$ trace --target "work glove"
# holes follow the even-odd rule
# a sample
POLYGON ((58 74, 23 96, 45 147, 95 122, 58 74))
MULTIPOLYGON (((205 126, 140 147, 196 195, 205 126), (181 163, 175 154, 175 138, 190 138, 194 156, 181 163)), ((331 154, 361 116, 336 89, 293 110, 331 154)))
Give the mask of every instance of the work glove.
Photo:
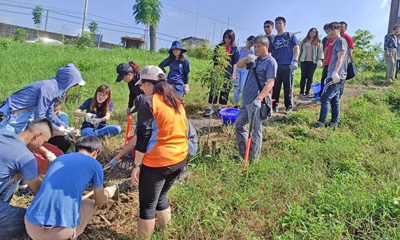
POLYGON ((253 68, 253 67, 255 64, 257 57, 257 56, 253 54, 249 54, 247 57, 246 68, 249 69, 253 68))
POLYGON ((252 107, 253 111, 255 111, 261 109, 261 105, 262 101, 257 97, 252 103, 252 107))
POLYGON ((89 123, 93 123, 93 119, 96 118, 96 114, 88 113, 87 113, 85 117, 85 121, 89 123))
POLYGON ((114 169, 114 168, 117 164, 119 160, 117 158, 113 158, 110 162, 105 165, 105 167, 111 166, 111 170, 114 169))
POLYGON ((47 159, 49 162, 50 163, 54 161, 57 157, 53 152, 49 151, 45 153, 45 155, 47 159))
POLYGON ((319 68, 323 67, 323 63, 322 60, 318 60, 317 65, 318 69, 319 68))
POLYGON ((126 115, 129 115, 131 112, 131 108, 127 107, 129 108, 126 108, 126 115))
POLYGON ((297 61, 293 61, 292 65, 291 66, 291 70, 293 71, 297 69, 298 67, 298 62, 297 61))
POLYGON ((98 118, 94 118, 92 121, 92 123, 96 129, 97 129, 100 123, 100 120, 102 119, 98 118))
POLYGON ((114 185, 107 187, 103 190, 106 190, 109 194, 109 198, 113 198, 118 189, 118 186, 117 185, 114 185))
POLYGON ((337 83, 340 82, 340 77, 338 73, 339 72, 333 72, 332 76, 332 80, 335 85, 337 83))
POLYGON ((73 136, 78 137, 76 136, 80 136, 80 132, 79 129, 75 129, 72 127, 68 127, 67 130, 69 133, 70 134, 73 136))
POLYGON ((70 132, 63 126, 60 126, 57 130, 60 134, 66 135, 70 132))
POLYGON ((185 94, 187 94, 189 91, 189 85, 188 84, 184 84, 183 87, 184 87, 183 92, 185 94))

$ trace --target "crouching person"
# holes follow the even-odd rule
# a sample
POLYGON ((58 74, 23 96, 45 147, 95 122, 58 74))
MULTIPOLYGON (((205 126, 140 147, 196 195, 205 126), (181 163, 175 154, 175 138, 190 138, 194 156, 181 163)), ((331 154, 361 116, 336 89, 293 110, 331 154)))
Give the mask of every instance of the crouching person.
POLYGON ((249 155, 249 159, 257 160, 260 155, 262 139, 262 120, 260 116, 261 102, 273 88, 277 72, 277 63, 274 58, 268 55, 269 42, 267 36, 262 36, 260 35, 254 39, 254 47, 255 55, 250 55, 240 60, 237 65, 239 68, 248 67, 249 68, 249 75, 243 90, 243 103, 240 108, 238 116, 235 123, 235 131, 237 142, 241 156, 244 157, 246 149, 246 144, 248 136, 248 129, 245 125, 253 120, 252 128, 251 145, 249 155), (259 84, 263 88, 260 92, 259 84))
POLYGON ((31 151, 34 151, 50 138, 53 132, 52 124, 48 119, 37 119, 30 123, 25 130, 17 134, 11 131, 4 129, 0 129, 0 218, 0 239, 15 239, 22 238, 27 236, 24 223, 24 216, 27 209, 11 206, 9 203, 22 177, 25 179, 27 184, 34 194, 38 192, 41 183, 38 177, 37 162, 31 151))
POLYGON ((115 194, 116 186, 108 187, 103 190, 103 173, 102 166, 96 159, 101 150, 102 146, 100 140, 92 136, 80 138, 76 143, 75 148, 75 153, 66 154, 58 157, 50 166, 44 179, 40 190, 27 210, 25 217, 25 223, 27 231, 30 237, 34 239, 75 239, 82 233, 94 214, 95 206, 100 207, 106 203, 109 197, 111 197, 115 194), (88 199, 82 200, 82 194, 91 182, 94 190, 94 200, 88 199))

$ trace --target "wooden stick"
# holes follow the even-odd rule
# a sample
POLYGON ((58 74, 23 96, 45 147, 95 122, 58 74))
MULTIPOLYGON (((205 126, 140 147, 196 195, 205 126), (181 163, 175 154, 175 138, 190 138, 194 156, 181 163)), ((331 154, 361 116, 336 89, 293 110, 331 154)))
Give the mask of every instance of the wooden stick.
MULTIPOLYGON (((74 130, 77 130, 78 129, 79 119, 77 116, 75 119, 74 130)), ((77 141, 76 140, 76 136, 73 136, 73 142, 77 141)))

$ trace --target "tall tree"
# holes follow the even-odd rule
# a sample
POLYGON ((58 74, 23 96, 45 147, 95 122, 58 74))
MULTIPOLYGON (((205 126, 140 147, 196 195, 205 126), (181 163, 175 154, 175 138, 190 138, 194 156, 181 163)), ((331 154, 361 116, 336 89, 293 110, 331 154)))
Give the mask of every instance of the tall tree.
POLYGON ((37 27, 37 35, 39 38, 39 30, 38 30, 41 26, 42 19, 43 13, 43 8, 39 5, 38 4, 32 12, 33 17, 32 18, 36 27, 37 27))
POLYGON ((139 24, 149 25, 150 27, 150 50, 155 51, 156 51, 156 30, 159 22, 161 18, 161 14, 162 4, 159 0, 136 0, 136 2, 133 6, 133 12, 134 18, 136 23, 139 24))
POLYGON ((96 34, 97 30, 98 30, 98 26, 97 22, 93 21, 92 21, 89 26, 90 32, 96 34))

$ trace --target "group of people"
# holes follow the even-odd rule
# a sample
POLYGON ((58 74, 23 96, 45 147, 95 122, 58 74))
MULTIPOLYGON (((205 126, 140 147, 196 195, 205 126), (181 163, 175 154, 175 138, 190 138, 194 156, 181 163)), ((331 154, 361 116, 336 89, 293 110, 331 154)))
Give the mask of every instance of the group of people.
MULTIPOLYGON (((108 125, 114 105, 111 99, 111 89, 106 85, 99 86, 93 97, 86 100, 72 115, 84 118, 81 130, 69 126, 68 115, 60 111, 62 100, 69 88, 86 85, 79 71, 72 63, 58 69, 56 77, 32 83, 8 97, 0 106, 0 113, 3 117, 0 126, 0 180, 0 228, 5 230, 0 232, 0 238, 17 238, 27 234, 34 239, 73 239, 81 234, 95 212, 95 208, 103 205, 118 192, 116 185, 103 188, 103 168, 96 159, 103 148, 100 141, 121 133, 119 125, 108 125), (35 196, 33 202, 27 209, 11 206, 9 203, 21 179, 35 196), (50 163, 42 182, 38 176, 38 165, 33 152, 41 152, 50 163), (94 200, 82 198, 82 194, 89 185, 94 188, 94 200), (51 143, 61 150, 57 155, 45 147, 45 142, 51 143), (82 135, 74 144, 73 153, 68 153, 74 139, 82 135)), ((346 23, 333 22, 325 25, 324 29, 328 36, 320 41, 317 28, 311 28, 304 40, 300 43, 294 34, 285 31, 286 19, 278 16, 275 21, 267 20, 264 24, 265 35, 249 36, 245 47, 237 48, 235 44, 235 33, 229 29, 223 34, 223 42, 217 45, 229 54, 225 77, 227 81, 220 90, 219 98, 211 90, 205 117, 213 114, 212 104, 219 103, 219 110, 226 106, 232 84, 234 88, 234 102, 239 111, 235 125, 236 138, 240 154, 245 156, 248 131, 246 125, 250 122, 252 134, 249 157, 256 160, 260 157, 262 138, 262 122, 261 109, 267 98, 273 99, 272 111, 277 111, 282 83, 284 90, 284 101, 286 113, 291 113, 293 106, 293 73, 300 61, 302 72, 300 95, 308 95, 316 67, 325 65, 322 82, 325 86, 320 94, 321 112, 317 127, 325 126, 330 106, 332 106, 332 119, 330 125, 334 127, 339 123, 339 112, 340 93, 343 89, 347 68, 353 48, 351 37, 344 33, 347 27, 346 23), (277 35, 271 33, 276 27, 277 35)), ((190 149, 187 132, 190 124, 187 119, 182 97, 189 92, 189 81, 190 63, 185 54, 187 50, 176 40, 169 49, 169 56, 157 66, 147 66, 142 69, 133 61, 117 65, 117 82, 126 81, 130 92, 126 115, 138 112, 135 135, 131 137, 121 152, 106 165, 113 167, 120 163, 122 156, 130 152, 133 158, 132 183, 139 188, 140 213, 137 234, 142 238, 148 238, 153 234, 156 216, 162 228, 171 222, 171 210, 166 195, 173 184, 185 168, 190 149), (169 74, 165 69, 168 65, 169 74)))

